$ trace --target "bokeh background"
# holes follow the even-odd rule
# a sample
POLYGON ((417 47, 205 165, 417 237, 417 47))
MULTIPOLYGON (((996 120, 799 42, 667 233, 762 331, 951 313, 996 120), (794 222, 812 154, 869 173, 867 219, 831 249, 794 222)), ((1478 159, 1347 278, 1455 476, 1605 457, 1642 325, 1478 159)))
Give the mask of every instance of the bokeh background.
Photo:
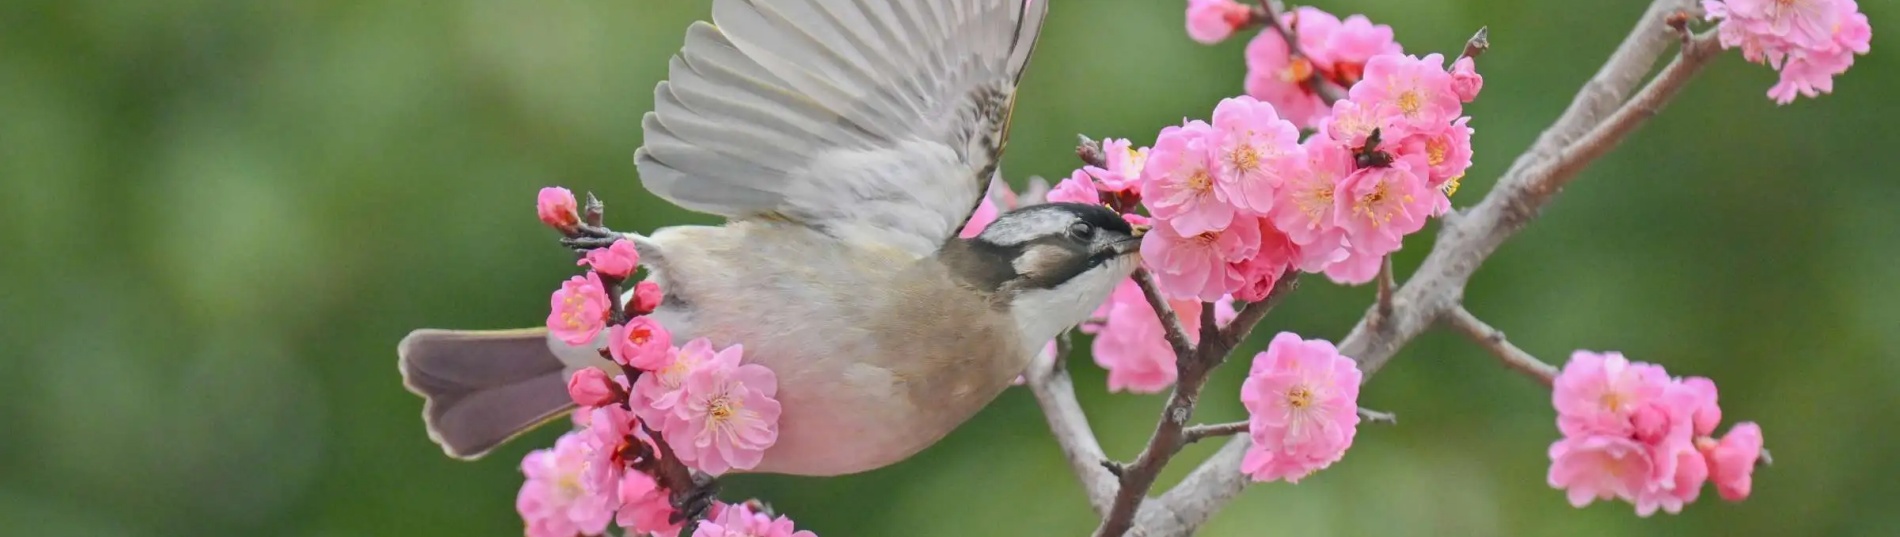
MULTIPOLYGON (((672 208, 640 190, 630 155, 641 142, 638 123, 688 22, 709 16, 707 0, 587 2, 14 2, 0 14, 0 522, 0 534, 29 536, 460 536, 517 534, 518 459, 559 434, 551 426, 477 463, 452 462, 423 436, 417 399, 399 386, 394 343, 413 327, 530 327, 544 319, 547 293, 575 267, 531 213, 536 188, 557 184, 602 195, 611 225, 634 230, 714 220, 672 208)), ((1831 96, 1778 108, 1763 96, 1775 74, 1732 55, 1721 59, 1659 118, 1590 170, 1475 277, 1469 304, 1533 354, 1557 362, 1575 348, 1610 349, 1719 381, 1727 419, 1760 421, 1777 464, 1757 474, 1754 499, 1728 504, 1708 493, 1682 515, 1639 518, 1621 502, 1574 510, 1544 482, 1546 447, 1556 436, 1547 390, 1502 369, 1459 337, 1438 332, 1419 339, 1366 388, 1363 403, 1401 415, 1400 426, 1366 426, 1345 461, 1297 485, 1257 485, 1211 523, 1204 535, 1893 535, 1900 523, 1900 396, 1900 184, 1893 173, 1900 112, 1890 105, 1900 68, 1883 43, 1900 22, 1894 3, 1863 1, 1879 37, 1831 96)), ((747 475, 727 480, 726 497, 761 496, 821 535, 1084 535, 1095 523, 1028 393, 1016 388, 936 447, 891 468, 832 480, 747 475)), ((1184 37, 1180 0, 1058 1, 1022 98, 1005 170, 1014 178, 1067 175, 1076 132, 1149 141, 1155 131, 1241 91, 1243 38, 1209 48, 1184 37)), ((1457 203, 1474 202, 1607 56, 1646 2, 1323 0, 1318 6, 1391 24, 1410 51, 1454 51, 1476 27, 1489 24, 1494 48, 1481 62, 1486 91, 1470 108, 1478 160, 1457 203)), ((1080 354, 1072 358, 1084 404, 1111 455, 1129 458, 1148 435, 1163 396, 1107 395, 1102 372, 1080 354)), ((1253 347, 1279 328, 1336 340, 1360 314, 1373 291, 1312 281, 1269 318, 1253 347)), ((1209 389, 1199 420, 1236 420, 1242 366, 1225 368, 1209 389)), ((1167 487, 1214 446, 1190 448, 1163 478, 1167 487)), ((1398 258, 1402 272, 1416 265, 1431 240, 1417 235, 1398 258)))

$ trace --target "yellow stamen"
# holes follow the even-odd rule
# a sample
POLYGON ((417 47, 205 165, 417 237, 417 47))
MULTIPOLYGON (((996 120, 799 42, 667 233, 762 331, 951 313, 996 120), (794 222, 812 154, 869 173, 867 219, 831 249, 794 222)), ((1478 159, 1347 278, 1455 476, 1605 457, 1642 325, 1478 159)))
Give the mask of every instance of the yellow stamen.
POLYGON ((1416 116, 1422 107, 1422 97, 1415 89, 1408 89, 1400 94, 1396 101, 1397 106, 1408 116, 1416 116))
POLYGON ((1305 385, 1298 385, 1288 392, 1287 397, 1287 401, 1290 406, 1295 409, 1303 409, 1313 404, 1315 396, 1305 385))

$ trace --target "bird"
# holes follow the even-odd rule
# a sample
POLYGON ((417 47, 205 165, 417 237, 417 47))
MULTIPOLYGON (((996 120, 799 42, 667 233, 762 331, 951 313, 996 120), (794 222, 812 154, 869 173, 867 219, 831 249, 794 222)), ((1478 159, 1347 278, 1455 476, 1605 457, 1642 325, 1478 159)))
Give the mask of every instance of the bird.
MULTIPOLYGON (((650 317, 680 341, 706 337, 718 348, 742 344, 744 361, 773 369, 782 411, 777 440, 747 472, 832 477, 870 471, 903 461, 936 443, 1002 394, 1047 343, 1088 317, 1139 264, 1139 245, 1145 230, 1103 204, 1045 203, 1010 209, 973 237, 960 236, 998 172, 1023 76, 1047 15, 1048 0, 713 0, 711 22, 692 22, 655 93, 655 106, 642 117, 643 142, 633 157, 643 189, 681 208, 725 218, 719 225, 678 225, 616 236, 632 241, 648 274, 666 293, 650 317)), ((576 408, 565 389, 567 378, 586 366, 613 370, 594 345, 569 345, 542 328, 503 330, 416 329, 398 343, 399 368, 408 389, 424 398, 425 429, 450 457, 472 460, 576 408)))

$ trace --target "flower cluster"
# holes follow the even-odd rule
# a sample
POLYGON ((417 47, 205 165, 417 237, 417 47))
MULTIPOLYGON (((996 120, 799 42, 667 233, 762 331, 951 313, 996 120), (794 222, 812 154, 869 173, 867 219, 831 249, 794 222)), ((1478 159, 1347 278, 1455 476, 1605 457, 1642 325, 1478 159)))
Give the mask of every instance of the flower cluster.
POLYGON ((1249 413, 1248 432, 1252 441, 1243 459, 1241 469, 1257 481, 1283 480, 1293 483, 1340 460, 1353 441, 1359 421, 1357 398, 1362 375, 1353 360, 1340 354, 1332 343, 1319 339, 1303 340, 1295 333, 1281 332, 1274 337, 1266 351, 1255 356, 1248 377, 1242 385, 1240 399, 1249 413))
MULTIPOLYGON (((567 281, 550 298, 549 331, 571 346, 602 345, 600 335, 606 333, 602 354, 621 368, 620 375, 589 366, 569 377, 568 393, 580 407, 575 414, 576 430, 562 437, 554 448, 530 453, 521 466, 527 478, 516 503, 533 537, 565 537, 600 534, 610 521, 635 532, 674 536, 683 528, 671 521, 670 494, 652 476, 640 470, 664 456, 651 434, 657 432, 681 463, 711 475, 754 467, 777 439, 777 380, 772 371, 762 365, 742 363, 743 349, 738 345, 716 350, 708 338, 695 338, 676 347, 672 334, 649 315, 660 305, 663 290, 654 282, 638 282, 619 309, 610 295, 639 267, 640 255, 635 245, 624 239, 590 251, 578 263, 592 269, 567 281)), ((564 189, 543 189, 537 210, 545 223, 567 234, 579 226, 573 195, 564 189)), ((753 528, 751 519, 735 515, 727 527, 753 528)), ((777 528, 779 523, 768 520, 764 528, 777 528)), ((708 534, 704 525, 694 535, 708 534)))
POLYGON ((1855 0, 1702 0, 1708 19, 1719 20, 1718 37, 1723 48, 1741 48, 1746 60, 1772 66, 1780 72, 1779 82, 1768 91, 1768 96, 1781 104, 1790 103, 1799 96, 1815 97, 1832 91, 1832 79, 1852 66, 1856 55, 1866 54, 1870 48, 1871 28, 1868 18, 1860 12, 1855 0))
MULTIPOLYGON (((1090 350, 1095 363, 1110 371, 1107 380, 1110 392, 1154 393, 1164 390, 1175 382, 1178 374, 1175 353, 1168 343, 1158 316, 1137 284, 1131 279, 1122 282, 1093 316, 1103 321, 1083 325, 1080 330, 1095 337, 1090 350)), ((1190 341, 1199 342, 1202 301, 1176 299, 1168 301, 1180 320, 1190 341)), ((1230 295, 1214 303, 1216 324, 1225 325, 1237 315, 1230 295)))
POLYGON ((1393 29, 1385 24, 1373 24, 1365 15, 1351 15, 1344 19, 1313 7, 1300 7, 1285 15, 1284 25, 1293 29, 1300 50, 1295 51, 1278 32, 1259 32, 1245 48, 1246 79, 1244 88, 1247 94, 1273 104, 1287 119, 1304 128, 1317 128, 1330 109, 1319 93, 1319 86, 1352 87, 1364 77, 1368 62, 1375 56, 1403 54, 1403 47, 1395 41, 1393 29))
POLYGON ((1719 440, 1711 436, 1722 419, 1714 383, 1702 377, 1673 378, 1659 365, 1628 361, 1620 353, 1577 351, 1554 381, 1553 400, 1563 438, 1550 447, 1549 485, 1566 491, 1571 504, 1580 508, 1600 499, 1619 499, 1634 504, 1638 515, 1646 517, 1660 509, 1673 514, 1698 498, 1704 482, 1713 482, 1722 498, 1737 502, 1749 496, 1753 469, 1762 452, 1762 432, 1754 422, 1737 423, 1719 440))
POLYGON ((739 504, 714 504, 706 520, 700 521, 691 536, 696 537, 816 537, 816 534, 808 530, 796 530, 793 521, 783 516, 774 517, 769 513, 746 503, 739 504))

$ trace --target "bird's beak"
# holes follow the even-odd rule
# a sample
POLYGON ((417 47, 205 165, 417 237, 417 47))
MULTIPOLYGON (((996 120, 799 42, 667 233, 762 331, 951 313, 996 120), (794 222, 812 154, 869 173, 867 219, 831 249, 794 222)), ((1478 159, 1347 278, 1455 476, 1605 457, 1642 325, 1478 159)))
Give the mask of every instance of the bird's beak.
POLYGON ((1139 252, 1142 241, 1139 237, 1139 231, 1135 236, 1125 240, 1119 241, 1114 244, 1113 248, 1118 255, 1127 255, 1139 252))
POLYGON ((1148 224, 1137 224, 1132 226, 1131 224, 1132 232, 1131 236, 1138 239, 1142 237, 1150 230, 1152 226, 1148 224))

